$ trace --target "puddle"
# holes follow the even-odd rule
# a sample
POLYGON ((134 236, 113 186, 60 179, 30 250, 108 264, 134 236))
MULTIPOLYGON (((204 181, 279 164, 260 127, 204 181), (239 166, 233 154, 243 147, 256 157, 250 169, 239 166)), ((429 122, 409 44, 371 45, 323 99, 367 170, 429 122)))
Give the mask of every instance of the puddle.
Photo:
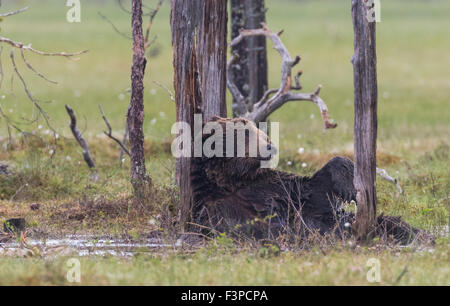
POLYGON ((78 254, 78 256, 89 256, 93 255, 102 256, 114 256, 129 257, 141 253, 149 253, 158 249, 165 248, 172 248, 178 244, 164 244, 160 239, 152 238, 154 239, 141 240, 138 242, 116 238, 101 238, 85 235, 73 235, 60 239, 48 239, 46 240, 28 239, 26 247, 22 246, 20 242, 15 241, 0 244, 0 255, 13 255, 26 256, 29 252, 38 253, 41 255, 61 255, 78 254))

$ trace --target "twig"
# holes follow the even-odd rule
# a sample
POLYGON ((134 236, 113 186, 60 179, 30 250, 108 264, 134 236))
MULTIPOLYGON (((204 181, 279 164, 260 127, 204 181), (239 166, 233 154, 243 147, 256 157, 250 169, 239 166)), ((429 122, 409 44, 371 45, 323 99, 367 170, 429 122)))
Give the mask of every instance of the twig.
POLYGON ((15 48, 26 50, 40 55, 47 56, 60 56, 68 58, 71 57, 83 54, 88 52, 88 50, 85 50, 73 53, 59 52, 52 53, 38 50, 31 47, 31 44, 27 45, 24 45, 24 44, 20 42, 16 42, 8 38, 0 36, 0 42, 3 42, 8 44, 15 48))
POLYGON ((99 11, 98 14, 98 15, 110 24, 117 33, 127 39, 132 40, 132 37, 122 32, 115 26, 113 22, 109 20, 106 16, 102 15, 99 11))
MULTIPOLYGON (((65 105, 66 110, 70 118, 70 128, 74 137, 77 141, 83 151, 83 157, 89 168, 97 173, 96 167, 94 162, 90 155, 90 150, 88 144, 84 138, 83 137, 77 126, 77 121, 76 116, 72 108, 71 108, 67 105, 65 105)), ((94 177, 90 176, 96 180, 97 174, 94 177)))
POLYGON ((153 81, 155 84, 164 89, 168 92, 169 95, 172 102, 175 102, 175 99, 173 94, 170 90, 169 88, 168 88, 164 85, 157 81, 153 81))
POLYGON ((4 14, 0 14, 0 18, 7 17, 18 14, 27 10, 28 10, 28 6, 21 9, 19 9, 15 11, 9 12, 4 14))
POLYGON ((16 191, 10 198, 9 201, 12 202, 17 195, 21 192, 26 185, 25 183, 25 185, 21 185, 16 191))
POLYGON ((149 22, 147 26, 144 43, 145 43, 145 49, 146 49, 151 45, 154 40, 153 41, 149 43, 149 36, 150 32, 153 22, 153 20, 160 9, 162 4, 164 0, 159 0, 157 6, 150 15, 149 22))
POLYGON ((399 192, 399 194, 402 194, 403 192, 402 187, 398 184, 398 180, 397 179, 390 176, 385 169, 377 168, 376 169, 376 173, 381 177, 387 181, 395 185, 397 188, 399 192))
POLYGON ((157 35, 155 35, 153 39, 149 42, 146 42, 144 46, 145 49, 147 49, 151 47, 155 42, 159 36, 157 35))
POLYGON ((113 140, 117 143, 118 143, 124 153, 126 153, 129 157, 130 155, 129 150, 127 149, 121 141, 112 135, 112 130, 111 126, 108 121, 101 105, 100 103, 99 108, 103 119, 108 129, 108 132, 104 131, 104 134, 113 140))
POLYGON ((129 14, 131 14, 131 11, 127 10, 122 3, 122 2, 121 0, 117 0, 119 7, 125 12, 129 14))
POLYGON ((35 120, 32 120, 32 122, 38 120, 40 114, 42 114, 47 125, 53 132, 55 131, 51 125, 49 121, 49 119, 48 115, 41 107, 38 102, 31 94, 27 86, 27 85, 22 76, 19 72, 14 58, 14 50, 12 50, 10 56, 14 69, 17 75, 21 81, 24 87, 24 89, 27 95, 34 105, 37 110, 39 111, 38 115, 35 120))
POLYGON ((38 76, 47 81, 54 84, 59 84, 55 81, 49 80, 49 79, 39 72, 32 67, 30 63, 29 63, 25 57, 23 49, 20 49, 22 58, 27 67, 32 71, 38 75, 38 76))
POLYGON ((324 124, 324 130, 337 127, 337 124, 331 122, 326 104, 319 96, 321 88, 320 84, 313 93, 296 93, 291 90, 300 90, 302 87, 299 80, 302 73, 300 70, 295 77, 295 85, 292 85, 292 68, 301 61, 299 56, 292 59, 287 49, 280 39, 281 32, 275 33, 269 30, 265 23, 261 23, 262 28, 258 29, 245 30, 241 30, 239 35, 231 41, 230 46, 234 46, 240 43, 244 38, 252 36, 265 36, 271 40, 276 50, 281 56, 282 62, 281 82, 279 88, 266 91, 262 98, 253 105, 253 110, 248 112, 246 100, 240 91, 235 85, 230 68, 232 63, 236 60, 236 56, 233 56, 228 63, 227 68, 227 85, 234 99, 237 103, 239 110, 238 115, 245 117, 256 123, 263 121, 272 113, 287 102, 292 101, 307 101, 312 102, 318 106, 320 110, 324 124))
MULTIPOLYGON (((126 9, 121 0, 117 0, 119 7, 125 12, 131 15, 133 13, 130 10, 126 9)), ((143 12, 142 16, 147 16, 152 14, 152 12, 143 13, 145 12, 143 12)), ((143 4, 142 5, 143 7, 147 7, 143 4)))

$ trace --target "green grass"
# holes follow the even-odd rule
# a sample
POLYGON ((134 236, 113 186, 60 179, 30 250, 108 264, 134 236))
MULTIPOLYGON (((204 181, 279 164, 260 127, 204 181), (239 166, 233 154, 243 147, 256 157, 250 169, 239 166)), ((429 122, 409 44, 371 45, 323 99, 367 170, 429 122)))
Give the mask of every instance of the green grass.
MULTIPOLYGON (((103 136, 104 125, 97 107, 101 102, 117 137, 122 134, 129 97, 131 55, 131 42, 117 34, 96 12, 106 15, 123 32, 129 33, 130 19, 113 1, 82 1, 82 23, 69 24, 65 19, 67 8, 62 1, 21 1, 20 4, 2 0, 2 12, 28 5, 28 12, 2 20, 0 34, 42 50, 71 52, 90 49, 76 61, 30 54, 27 58, 36 69, 59 84, 48 84, 27 69, 16 50, 16 62, 31 91, 51 117, 52 124, 61 136, 54 157, 50 159, 53 142, 46 134, 47 128, 43 121, 28 126, 21 117, 29 118, 36 114, 16 76, 11 87, 12 69, 9 58, 10 48, 5 45, 1 58, 5 76, 0 92, 1 108, 22 127, 43 136, 44 142, 31 136, 24 140, 16 134, 14 148, 0 149, 0 160, 6 160, 15 165, 17 175, 0 181, 0 220, 25 215, 31 227, 44 228, 50 232, 133 233, 145 234, 149 227, 132 225, 139 219, 133 219, 126 208, 104 216, 89 216, 79 224, 75 221, 68 222, 63 217, 79 211, 79 203, 121 203, 129 200, 132 191, 128 180, 129 160, 119 167, 117 146, 103 136), (64 104, 69 104, 77 113, 80 126, 89 142, 99 169, 99 181, 91 182, 79 148, 71 136, 64 104), (28 204, 39 201, 43 208, 36 212, 29 212, 28 204), (60 209, 62 217, 56 218, 51 213, 60 209)), ((382 1, 382 21, 377 26, 377 40, 379 91, 379 129, 378 133, 379 165, 398 178, 405 193, 398 195, 394 186, 378 180, 378 211, 401 216, 414 225, 431 231, 448 224, 450 207, 450 177, 448 136, 450 132, 448 105, 450 97, 450 45, 449 1, 398 1, 382 1)), ((84 284, 365 284, 365 263, 369 257, 380 257, 383 269, 382 284, 393 284, 409 260, 408 271, 398 284, 448 284, 448 237, 431 253, 414 251, 385 251, 340 249, 319 256, 313 251, 300 254, 284 253, 279 257, 265 259, 252 255, 252 251, 242 251, 235 256, 231 254, 162 256, 128 259, 82 258, 84 284)), ((305 91, 313 91, 318 83, 323 85, 322 98, 327 102, 331 116, 339 124, 337 129, 323 133, 318 109, 310 103, 289 103, 272 115, 271 120, 280 122, 280 169, 306 175, 318 169, 333 153, 351 155, 353 148, 353 73, 350 61, 353 51, 353 37, 349 1, 283 1, 267 0, 267 23, 274 32, 284 28, 283 40, 292 55, 301 55, 302 83, 305 91), (305 154, 297 154, 298 147, 305 147, 305 154)), ((154 84, 155 80, 173 89, 172 55, 169 21, 169 1, 166 1, 154 22, 151 35, 158 35, 147 67, 145 83, 145 116, 146 155, 149 172, 158 187, 175 200, 158 198, 154 204, 159 209, 176 203, 176 193, 173 189, 174 161, 167 148, 172 138, 170 128, 175 119, 175 108, 166 90, 154 84)), ((0 258, 0 284, 65 284, 65 259, 53 260, 0 258)), ((279 86, 280 56, 269 45, 269 71, 270 87, 279 86)), ((0 144, 6 145, 8 135, 4 120, 0 120, 0 144)), ((158 213, 149 211, 139 221, 158 213)), ((145 1, 152 7, 156 1, 145 1)))
POLYGON ((432 251, 416 251, 413 255, 409 250, 383 251, 364 249, 351 250, 345 249, 330 252, 324 255, 319 252, 311 251, 299 254, 285 253, 277 257, 263 258, 252 252, 244 251, 237 253, 223 253, 216 255, 203 250, 191 255, 140 256, 132 259, 102 258, 80 258, 81 283, 69 283, 66 277, 68 271, 67 262, 68 258, 61 257, 53 260, 30 259, 1 259, 0 264, 0 285, 168 285, 450 285, 447 247, 438 247, 432 251), (367 275, 372 266, 367 263, 372 258, 379 260, 381 281, 372 283, 368 282, 367 275))

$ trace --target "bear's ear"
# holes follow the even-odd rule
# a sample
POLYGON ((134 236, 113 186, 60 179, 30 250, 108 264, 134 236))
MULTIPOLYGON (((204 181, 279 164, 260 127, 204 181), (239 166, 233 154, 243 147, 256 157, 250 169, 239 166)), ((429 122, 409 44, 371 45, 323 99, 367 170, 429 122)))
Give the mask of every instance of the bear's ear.
POLYGON ((211 120, 209 121, 214 122, 220 121, 226 119, 219 116, 214 115, 211 119, 211 120))

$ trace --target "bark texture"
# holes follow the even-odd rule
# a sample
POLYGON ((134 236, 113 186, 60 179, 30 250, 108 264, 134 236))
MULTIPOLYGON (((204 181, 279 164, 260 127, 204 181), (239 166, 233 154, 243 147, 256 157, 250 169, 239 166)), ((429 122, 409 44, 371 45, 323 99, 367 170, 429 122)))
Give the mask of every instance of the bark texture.
POLYGON ((352 15, 354 31, 354 53, 352 60, 354 71, 354 150, 355 156, 354 183, 357 194, 357 201, 358 205, 356 221, 354 228, 359 239, 364 240, 370 238, 369 235, 373 230, 376 220, 376 151, 377 129, 377 80, 376 37, 376 23, 368 21, 367 14, 368 8, 365 0, 352 0, 352 15))
MULTIPOLYGON (((193 133, 194 121, 194 114, 198 113, 203 114, 203 121, 209 121, 214 115, 226 116, 226 102, 225 98, 226 86, 227 4, 227 0, 171 0, 171 20, 174 74, 174 84, 177 122, 187 122, 190 126, 193 133)), ((191 158, 184 157, 177 159, 177 182, 180 188, 180 223, 182 227, 191 219, 193 198, 190 179, 191 163, 191 158)))
MULTIPOLYGON (((254 36, 247 39, 247 46, 248 68, 249 72, 248 76, 249 80, 249 93, 250 101, 259 101, 262 97, 268 88, 267 65, 266 36, 254 36)), ((245 0, 245 19, 246 29, 258 29, 262 27, 260 23, 265 23, 265 7, 264 0, 245 0)))
POLYGON ((144 152, 144 135, 143 131, 144 111, 144 106, 143 99, 144 89, 143 82, 146 64, 144 41, 142 26, 142 0, 132 0, 132 24, 133 46, 133 59, 131 73, 131 98, 129 107, 127 113, 127 122, 129 134, 131 167, 130 176, 136 200, 143 200, 147 195, 152 181, 146 171, 144 152))
MULTIPOLYGON (((251 111, 254 104, 262 98, 268 87, 267 64, 266 37, 261 36, 257 37, 251 37, 232 46, 231 50, 232 54, 236 54, 240 56, 232 65, 231 70, 236 85, 246 99, 247 109, 251 111)), ((265 7, 264 0, 245 0, 245 1, 231 0, 231 36, 232 40, 239 36, 241 29, 261 29, 261 23, 265 23, 265 7)), ((239 104, 234 98, 233 105, 233 116, 241 116, 243 112, 239 104)))

